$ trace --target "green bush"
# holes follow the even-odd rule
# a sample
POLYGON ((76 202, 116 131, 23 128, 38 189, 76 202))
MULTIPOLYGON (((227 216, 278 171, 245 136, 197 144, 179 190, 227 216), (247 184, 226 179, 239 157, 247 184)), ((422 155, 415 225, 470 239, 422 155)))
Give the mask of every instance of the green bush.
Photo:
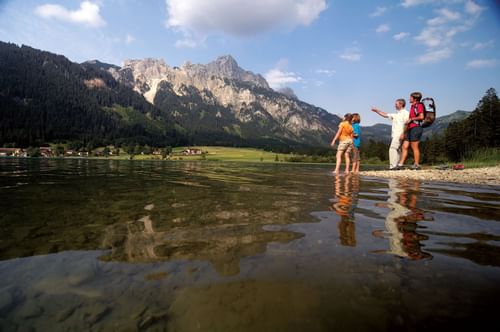
POLYGON ((494 166, 495 166, 500 164, 500 148, 486 148, 466 153, 464 158, 461 161, 461 163, 468 167, 494 166))

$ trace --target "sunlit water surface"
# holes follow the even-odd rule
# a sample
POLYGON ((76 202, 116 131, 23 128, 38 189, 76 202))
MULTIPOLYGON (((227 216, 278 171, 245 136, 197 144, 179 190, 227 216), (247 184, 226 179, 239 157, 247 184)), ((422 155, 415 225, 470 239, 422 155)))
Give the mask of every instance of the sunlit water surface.
POLYGON ((500 296, 500 187, 426 183, 410 180, 384 180, 351 176, 332 176, 328 167, 322 166, 189 162, 108 161, 104 160, 36 160, 0 158, 0 331, 65 331, 69 330, 140 331, 367 331, 441 329, 468 330, 496 322, 500 296))

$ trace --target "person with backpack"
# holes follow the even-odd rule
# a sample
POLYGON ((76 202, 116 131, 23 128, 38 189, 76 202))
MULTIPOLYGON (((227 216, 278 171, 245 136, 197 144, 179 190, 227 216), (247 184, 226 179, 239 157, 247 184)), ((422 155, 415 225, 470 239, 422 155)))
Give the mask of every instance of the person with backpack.
POLYGON ((401 158, 398 164, 397 168, 401 170, 408 155, 408 150, 411 145, 413 153, 414 163, 409 169, 416 170, 420 170, 420 155, 419 144, 423 132, 422 123, 425 117, 425 109, 424 105, 421 101, 423 95, 419 92, 413 92, 410 96, 410 112, 408 120, 406 122, 405 135, 402 149, 401 158))
POLYGON ((392 121, 391 140, 389 151, 389 170, 396 170, 401 156, 400 154, 402 142, 404 138, 404 134, 406 123, 409 117, 409 112, 405 109, 406 103, 405 99, 400 98, 395 101, 395 107, 397 111, 396 113, 388 113, 384 112, 377 108, 372 108, 372 111, 378 114, 383 117, 390 119, 392 121))
POLYGON ((343 121, 339 124, 337 132, 331 143, 331 147, 335 146, 336 141, 339 140, 339 144, 336 155, 336 167, 334 173, 339 174, 340 167, 342 158, 342 154, 344 154, 345 162, 345 174, 349 174, 350 159, 350 155, 353 145, 353 129, 351 124, 352 118, 352 114, 346 113, 344 117, 343 121))

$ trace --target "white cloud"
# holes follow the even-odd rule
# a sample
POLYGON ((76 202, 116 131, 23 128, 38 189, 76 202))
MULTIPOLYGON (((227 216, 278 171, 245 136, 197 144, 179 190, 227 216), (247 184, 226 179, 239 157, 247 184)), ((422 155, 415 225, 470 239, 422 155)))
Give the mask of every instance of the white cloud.
POLYGON ((321 12, 327 8, 326 0, 292 0, 254 1, 214 0, 166 0, 167 14, 166 26, 184 33, 204 37, 211 33, 223 33, 235 36, 249 36, 268 31, 277 27, 293 28, 300 25, 307 26, 317 19, 321 12))
POLYGON ((378 26, 376 30, 377 33, 384 33, 390 31, 390 29, 389 25, 385 24, 382 24, 378 26))
POLYGON ((495 43, 494 44, 494 40, 490 40, 486 42, 477 42, 473 45, 472 50, 478 50, 490 47, 493 47, 495 43))
POLYGON ((280 88, 288 84, 293 83, 297 83, 302 81, 302 78, 293 72, 287 72, 277 68, 273 68, 265 74, 265 78, 270 86, 274 89, 280 88))
POLYGON ((423 29, 419 35, 415 37, 415 40, 427 46, 428 47, 435 47, 439 46, 443 44, 445 39, 445 34, 442 29, 435 27, 427 27, 423 29))
MULTIPOLYGON (((436 11, 437 16, 428 20, 426 25, 414 39, 427 47, 426 53, 416 59, 416 63, 434 63, 451 57, 453 51, 460 43, 456 43, 456 37, 459 33, 467 31, 474 27, 483 9, 472 1, 468 0, 466 2, 460 1, 446 0, 441 3, 454 4, 463 4, 462 11, 455 11, 448 8, 443 8, 436 11)), ((482 45, 477 46, 479 49, 482 45)))
POLYGON ((409 36, 409 33, 407 32, 401 32, 399 33, 394 35, 393 38, 394 39, 399 41, 400 40, 404 39, 409 36))
POLYGON ((186 38, 185 39, 179 40, 176 41, 175 46, 177 48, 194 48, 198 47, 200 43, 197 40, 186 38))
POLYGON ((470 1, 470 0, 465 3, 465 12, 471 15, 479 15, 484 9, 484 8, 480 6, 473 1, 470 1))
POLYGON ((381 16, 387 11, 387 7, 377 7, 374 12, 369 15, 371 17, 376 17, 381 16))
POLYGON ((429 50, 424 54, 420 56, 416 60, 418 64, 423 64, 436 63, 448 58, 450 58, 452 54, 452 50, 449 48, 442 48, 444 49, 439 49, 429 50))
POLYGON ((319 69, 315 71, 318 74, 325 75, 329 77, 335 76, 336 72, 335 70, 323 69, 319 69))
POLYGON ((352 47, 354 48, 349 48, 347 49, 341 54, 338 56, 342 59, 350 61, 360 61, 361 59, 361 52, 358 47, 352 47))
POLYGON ((470 61, 466 64, 466 68, 470 69, 474 69, 491 68, 495 67, 498 65, 498 61, 495 59, 477 59, 475 60, 470 61))
POLYGON ((283 58, 278 61, 275 67, 267 72, 264 76, 267 81, 272 88, 275 89, 281 88, 291 83, 295 83, 304 82, 304 80, 297 74, 293 72, 287 71, 288 63, 288 59, 283 58))
POLYGON ((460 13, 456 12, 454 12, 446 8, 444 8, 437 11, 438 14, 439 15, 427 21, 427 24, 433 26, 442 25, 447 23, 450 22, 459 20, 461 17, 460 13))
POLYGON ((46 4, 36 7, 35 14, 43 18, 49 19, 54 18, 63 21, 87 25, 85 26, 96 27, 104 26, 106 23, 99 13, 100 9, 98 4, 87 1, 83 1, 80 5, 80 9, 71 11, 62 6, 54 4, 46 4))
POLYGON ((127 34, 125 41, 126 44, 129 45, 136 41, 135 37, 129 34, 127 34))
POLYGON ((432 2, 432 0, 403 0, 401 4, 403 7, 407 8, 412 7, 423 4, 432 2))

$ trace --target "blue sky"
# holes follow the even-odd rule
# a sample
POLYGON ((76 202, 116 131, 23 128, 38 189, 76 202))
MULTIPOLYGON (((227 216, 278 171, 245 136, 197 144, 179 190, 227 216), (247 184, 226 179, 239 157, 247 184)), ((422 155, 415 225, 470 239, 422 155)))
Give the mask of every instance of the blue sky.
POLYGON ((92 59, 120 65, 124 59, 163 58, 170 66, 179 66, 187 60, 196 63, 207 63, 222 55, 231 54, 242 68, 262 74, 274 88, 290 86, 302 100, 321 107, 332 113, 359 112, 362 117, 362 125, 387 122, 370 111, 371 105, 392 112, 395 98, 407 98, 412 91, 419 91, 436 99, 439 115, 447 114, 459 109, 472 111, 489 87, 500 89, 500 7, 499 1, 443 0, 356 1, 340 0, 168 0, 32 1, 0 1, 0 40, 26 45, 64 55, 76 63, 92 59))

